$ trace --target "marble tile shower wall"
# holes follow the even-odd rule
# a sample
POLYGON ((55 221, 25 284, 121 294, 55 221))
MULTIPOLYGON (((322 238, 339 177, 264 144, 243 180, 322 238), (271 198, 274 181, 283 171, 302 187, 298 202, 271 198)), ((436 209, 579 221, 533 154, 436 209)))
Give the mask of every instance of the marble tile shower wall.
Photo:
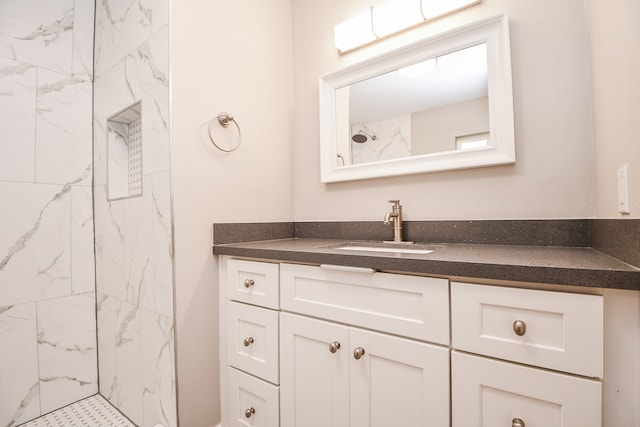
POLYGON ((97 392, 95 294, 91 174, 92 170, 91 123, 94 0, 1 0, 0 5, 0 201, 0 406, 0 426, 14 426, 97 392))
POLYGON ((100 393, 138 425, 145 427, 159 423, 167 427, 177 426, 176 415, 175 360, 174 347, 172 244, 170 196, 169 99, 169 63, 168 0, 102 0, 96 4, 94 107, 94 191, 98 346, 100 393), (142 196, 109 201, 107 197, 107 146, 108 118, 138 102, 141 104, 142 146, 142 196))
POLYGON ((361 131, 364 131, 376 137, 370 138, 364 143, 351 142, 352 156, 352 160, 353 164, 365 163, 406 157, 411 155, 411 114, 399 116, 372 122, 362 123, 353 125, 351 130, 353 135, 361 131))

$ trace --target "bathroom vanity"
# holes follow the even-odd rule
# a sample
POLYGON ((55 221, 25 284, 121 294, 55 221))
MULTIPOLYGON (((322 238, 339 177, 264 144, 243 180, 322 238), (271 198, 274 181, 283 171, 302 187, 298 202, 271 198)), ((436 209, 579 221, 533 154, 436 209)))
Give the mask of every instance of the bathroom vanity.
POLYGON ((612 426, 624 418, 624 411, 637 411, 635 404, 620 397, 620 391, 638 385, 637 366, 628 366, 625 346, 636 348, 638 341, 638 320, 627 316, 638 311, 637 287, 640 275, 637 269, 588 248, 530 248, 482 245, 437 245, 429 254, 344 250, 345 242, 310 239, 287 239, 213 246, 218 259, 220 283, 220 351, 223 426, 397 426, 612 426))

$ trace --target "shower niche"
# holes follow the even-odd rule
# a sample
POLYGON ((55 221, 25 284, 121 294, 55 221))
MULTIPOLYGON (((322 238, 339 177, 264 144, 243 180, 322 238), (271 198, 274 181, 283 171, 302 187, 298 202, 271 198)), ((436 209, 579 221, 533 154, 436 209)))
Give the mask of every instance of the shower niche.
POLYGON ((143 191, 142 180, 142 113, 141 102, 138 102, 115 114, 108 119, 107 134, 107 188, 108 200, 113 200, 141 196, 143 191))

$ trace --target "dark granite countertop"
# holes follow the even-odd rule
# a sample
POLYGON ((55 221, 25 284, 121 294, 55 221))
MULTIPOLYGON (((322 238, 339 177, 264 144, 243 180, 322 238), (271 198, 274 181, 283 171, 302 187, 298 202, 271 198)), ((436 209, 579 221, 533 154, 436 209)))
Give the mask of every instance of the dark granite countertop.
POLYGON ((550 284, 640 290, 640 269, 589 247, 569 247, 463 244, 434 244, 432 254, 404 254, 388 252, 356 252, 335 248, 346 241, 342 240, 303 238, 285 239, 213 245, 214 255, 225 255, 270 260, 317 264, 329 264, 373 268, 380 271, 396 271, 440 276, 474 278, 550 284))

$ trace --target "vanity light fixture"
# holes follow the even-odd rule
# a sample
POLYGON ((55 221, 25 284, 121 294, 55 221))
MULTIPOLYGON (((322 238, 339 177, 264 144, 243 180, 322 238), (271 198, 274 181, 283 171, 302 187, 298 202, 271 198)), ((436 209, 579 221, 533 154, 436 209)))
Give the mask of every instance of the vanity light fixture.
POLYGON ((372 8, 372 15, 373 31, 378 38, 382 38, 418 24, 424 22, 424 17, 421 10, 421 2, 418 0, 396 0, 372 8))
POLYGON ((372 8, 370 7, 367 13, 362 14, 336 25, 334 29, 335 44, 340 52, 346 52, 367 44, 376 40, 377 36, 373 33, 372 16, 372 8))
POLYGON ((479 4, 482 0, 395 0, 376 6, 370 6, 368 11, 355 17, 342 22, 334 27, 335 44, 340 54, 345 53, 406 29, 433 19, 441 17, 473 5, 479 4))

